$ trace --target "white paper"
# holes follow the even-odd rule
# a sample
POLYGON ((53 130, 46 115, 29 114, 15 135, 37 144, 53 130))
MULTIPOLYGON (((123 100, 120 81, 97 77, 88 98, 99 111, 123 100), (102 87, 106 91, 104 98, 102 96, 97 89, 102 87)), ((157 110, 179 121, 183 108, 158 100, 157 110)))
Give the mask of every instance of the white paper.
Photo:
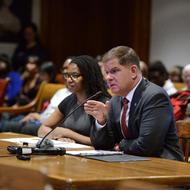
MULTIPOLYGON (((1 139, 1 141, 6 141, 15 143, 21 145, 23 145, 24 142, 28 143, 29 146, 35 147, 37 143, 41 138, 37 137, 32 137, 30 138, 15 138, 1 139)), ((70 149, 76 149, 80 148, 84 149, 85 148, 90 148, 88 149, 93 148, 89 146, 76 143, 66 142, 64 142, 56 140, 52 140, 54 144, 54 147, 63 147, 67 149, 67 148, 70 149)))
POLYGON ((99 156, 108 155, 119 155, 124 154, 123 152, 119 151, 114 151, 98 150, 80 150, 76 151, 66 151, 66 154, 80 156, 86 156, 101 155, 99 156))

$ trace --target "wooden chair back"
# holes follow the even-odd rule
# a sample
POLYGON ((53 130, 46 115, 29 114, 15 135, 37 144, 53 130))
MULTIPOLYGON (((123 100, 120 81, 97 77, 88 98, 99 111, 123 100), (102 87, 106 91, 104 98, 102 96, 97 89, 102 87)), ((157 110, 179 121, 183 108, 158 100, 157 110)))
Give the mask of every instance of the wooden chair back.
POLYGON ((48 101, 52 98, 56 91, 64 87, 64 85, 62 84, 47 83, 43 83, 40 87, 40 88, 35 99, 34 100, 34 101, 36 105, 35 107, 36 107, 35 109, 38 113, 41 109, 41 105, 42 107, 43 102, 48 101))
POLYGON ((2 165, 1 163, 0 168, 0 189, 5 190, 43 190, 47 189, 52 190, 54 189, 48 184, 46 175, 43 174, 39 171, 25 168, 7 165, 2 165))
POLYGON ((47 83, 43 82, 40 86, 40 87, 36 96, 34 100, 28 104, 23 106, 15 107, 0 107, 0 113, 7 112, 18 114, 23 113, 32 112, 30 111, 40 112, 42 105, 43 102, 46 101, 50 100, 55 93, 58 89, 64 88, 64 86, 63 84, 47 83))
POLYGON ((58 83, 65 84, 65 79, 63 78, 63 74, 59 73, 56 75, 56 80, 58 83))
POLYGON ((185 161, 188 162, 188 160, 190 153, 190 119, 189 121, 187 120, 178 120, 180 121, 176 121, 177 132, 178 138, 179 136, 179 141, 180 147, 182 150, 184 154, 185 161))
POLYGON ((175 88, 179 91, 183 90, 185 88, 185 84, 182 82, 175 82, 173 83, 175 88))
POLYGON ((0 79, 0 106, 2 106, 4 102, 4 99, 7 87, 9 81, 5 79, 0 79))

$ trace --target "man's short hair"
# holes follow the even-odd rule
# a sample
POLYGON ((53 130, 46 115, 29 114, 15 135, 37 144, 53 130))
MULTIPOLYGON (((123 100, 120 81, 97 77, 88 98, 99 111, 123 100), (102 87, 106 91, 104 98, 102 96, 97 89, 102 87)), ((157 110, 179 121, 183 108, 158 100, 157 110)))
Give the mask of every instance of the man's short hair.
POLYGON ((106 53, 105 54, 103 57, 102 62, 104 62, 104 63, 110 60, 110 59, 117 58, 119 60, 119 64, 124 65, 134 64, 138 66, 139 69, 140 67, 139 63, 140 61, 139 57, 136 53, 132 48, 125 46, 118 46, 116 47, 115 47, 110 50, 106 53))

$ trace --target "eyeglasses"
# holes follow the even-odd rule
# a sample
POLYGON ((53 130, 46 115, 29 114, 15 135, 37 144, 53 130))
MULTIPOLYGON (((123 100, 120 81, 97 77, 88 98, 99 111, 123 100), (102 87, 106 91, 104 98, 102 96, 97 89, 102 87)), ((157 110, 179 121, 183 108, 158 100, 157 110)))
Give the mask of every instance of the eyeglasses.
POLYGON ((69 73, 65 72, 64 71, 63 76, 65 79, 71 78, 72 80, 76 80, 81 76, 83 76, 81 74, 77 73, 69 73))

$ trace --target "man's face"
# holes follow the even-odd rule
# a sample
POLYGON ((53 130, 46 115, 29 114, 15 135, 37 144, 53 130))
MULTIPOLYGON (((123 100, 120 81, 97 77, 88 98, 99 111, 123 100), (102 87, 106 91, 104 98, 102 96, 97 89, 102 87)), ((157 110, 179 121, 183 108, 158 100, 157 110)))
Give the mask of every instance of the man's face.
POLYGON ((120 65, 118 59, 116 58, 112 58, 114 59, 111 59, 105 63, 104 62, 104 66, 106 74, 106 78, 108 85, 111 90, 113 94, 121 96, 126 96, 129 92, 134 86, 134 80, 135 80, 137 76, 136 69, 137 69, 135 65, 120 65))

